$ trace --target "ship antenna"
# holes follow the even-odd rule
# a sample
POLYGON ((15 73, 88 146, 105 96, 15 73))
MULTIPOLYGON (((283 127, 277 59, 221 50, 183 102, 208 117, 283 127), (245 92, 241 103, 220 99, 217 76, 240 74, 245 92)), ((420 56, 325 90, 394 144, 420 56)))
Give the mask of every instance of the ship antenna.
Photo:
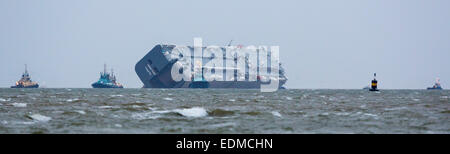
POLYGON ((231 40, 228 44, 227 46, 231 46, 231 44, 233 40, 231 40))
POLYGON ((104 67, 104 74, 106 74, 106 71, 107 67, 105 62, 104 67))
POLYGON ((25 74, 28 74, 27 68, 27 64, 25 64, 25 74))

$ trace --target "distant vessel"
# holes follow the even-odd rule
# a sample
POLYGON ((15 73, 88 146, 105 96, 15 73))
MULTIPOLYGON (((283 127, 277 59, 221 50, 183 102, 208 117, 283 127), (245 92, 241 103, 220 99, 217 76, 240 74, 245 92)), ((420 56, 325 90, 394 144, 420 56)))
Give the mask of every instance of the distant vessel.
POLYGON ((374 78, 371 82, 371 86, 369 90, 370 91, 379 91, 379 89, 377 87, 378 80, 377 82, 376 77, 376 73, 374 73, 374 78))
POLYGON ((39 88, 39 84, 35 82, 32 81, 30 76, 27 70, 27 65, 25 65, 25 71, 22 75, 22 78, 18 81, 16 82, 15 86, 11 86, 11 88, 39 88))
POLYGON ((439 78, 437 78, 435 84, 434 83, 433 87, 428 87, 427 90, 442 90, 442 89, 439 78))
MULTIPOLYGON (((144 85, 143 88, 226 88, 251 89, 260 88, 263 83, 261 79, 267 79, 278 80, 279 84, 278 89, 286 89, 282 86, 286 83, 287 79, 285 75, 284 68, 279 63, 279 69, 271 68, 267 66, 259 68, 259 66, 247 66, 246 70, 269 69, 272 71, 278 71, 279 75, 278 79, 272 76, 268 76, 262 75, 257 77, 256 81, 250 81, 248 71, 225 66, 226 67, 204 67, 198 72, 202 72, 202 70, 224 71, 223 77, 227 79, 224 81, 207 81, 202 74, 191 74, 191 80, 185 81, 174 81, 171 77, 171 68, 176 62, 180 62, 181 65, 189 65, 189 60, 192 60, 196 57, 192 56, 187 58, 182 55, 179 51, 173 50, 178 46, 174 45, 159 44, 152 49, 136 64, 135 69, 138 76, 144 85), (226 70, 234 70, 233 75, 226 75, 226 70), (238 74, 243 77, 238 79, 238 74)), ((222 60, 232 63, 237 63, 238 60, 248 63, 249 59, 244 56, 237 56, 227 53, 226 47, 220 47, 220 52, 224 55, 222 60)), ((208 57, 202 57, 201 61, 203 65, 213 59, 213 55, 208 57)), ((194 47, 190 46, 179 46, 188 48, 193 56, 194 50, 194 47)), ((202 48, 204 51, 205 47, 202 48)))
POLYGON ((100 79, 96 82, 92 84, 92 87, 95 88, 123 88, 123 87, 120 83, 116 82, 116 78, 113 72, 113 70, 111 70, 111 74, 106 71, 106 63, 104 66, 104 72, 101 72, 100 75, 100 79))

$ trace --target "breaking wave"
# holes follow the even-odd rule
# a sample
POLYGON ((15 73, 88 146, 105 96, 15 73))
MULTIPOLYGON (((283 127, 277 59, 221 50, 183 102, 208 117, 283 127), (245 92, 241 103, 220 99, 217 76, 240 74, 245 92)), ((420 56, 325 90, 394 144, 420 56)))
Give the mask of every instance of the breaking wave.
POLYGON ((53 118, 45 116, 38 114, 33 114, 31 115, 27 115, 27 117, 33 120, 42 122, 46 122, 51 120, 53 118))
POLYGON ((174 99, 170 98, 164 98, 164 100, 168 101, 172 101, 174 99))
POLYGON ((172 110, 175 112, 183 116, 188 117, 203 117, 208 115, 207 111, 203 108, 199 107, 192 107, 194 108, 182 109, 178 109, 172 110))
POLYGON ((270 112, 273 113, 271 114, 277 117, 282 117, 282 116, 279 112, 275 111, 270 112))
POLYGON ((68 102, 74 103, 83 101, 83 100, 75 98, 76 99, 69 99, 65 101, 68 102))
POLYGON ((112 97, 123 97, 123 95, 109 95, 112 97))
POLYGON ((28 105, 25 103, 14 103, 10 104, 13 105, 15 107, 25 107, 28 105))
POLYGON ((85 111, 81 110, 76 110, 75 112, 79 113, 80 114, 85 115, 87 113, 85 111))

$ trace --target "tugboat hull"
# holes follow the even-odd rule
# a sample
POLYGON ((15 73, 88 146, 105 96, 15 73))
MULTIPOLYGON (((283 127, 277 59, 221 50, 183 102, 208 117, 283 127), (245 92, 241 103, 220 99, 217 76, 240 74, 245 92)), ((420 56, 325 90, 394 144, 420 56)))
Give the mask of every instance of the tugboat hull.
POLYGON ((106 84, 95 83, 91 85, 93 86, 91 87, 96 88, 123 88, 123 86, 110 85, 106 84))
POLYGON ((26 86, 22 86, 20 85, 18 86, 11 86, 11 88, 39 88, 39 85, 26 86))
POLYGON ((439 87, 437 88, 430 87, 426 89, 429 90, 441 90, 443 89, 439 87))

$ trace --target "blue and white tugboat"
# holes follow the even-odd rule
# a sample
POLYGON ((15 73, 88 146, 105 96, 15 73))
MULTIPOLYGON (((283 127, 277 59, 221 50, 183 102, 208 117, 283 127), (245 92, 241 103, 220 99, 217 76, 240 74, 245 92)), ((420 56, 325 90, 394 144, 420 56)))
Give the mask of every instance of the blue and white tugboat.
POLYGON ((123 87, 120 83, 116 82, 116 78, 112 70, 111 73, 111 74, 106 71, 106 63, 104 66, 104 72, 101 72, 100 75, 100 79, 96 82, 92 84, 92 87, 95 88, 123 88, 123 87))

